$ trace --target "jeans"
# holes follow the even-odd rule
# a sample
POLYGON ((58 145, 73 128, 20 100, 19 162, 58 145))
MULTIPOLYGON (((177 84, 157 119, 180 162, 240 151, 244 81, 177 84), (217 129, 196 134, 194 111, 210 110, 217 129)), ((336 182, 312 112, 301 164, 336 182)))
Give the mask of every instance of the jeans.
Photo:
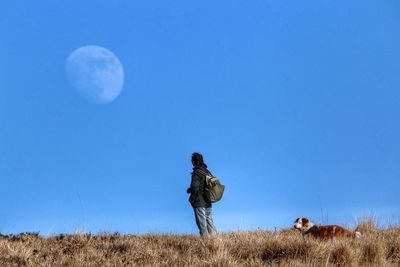
POLYGON ((195 217, 197 226, 198 226, 199 230, 201 236, 204 236, 208 234, 212 234, 217 233, 217 231, 214 225, 212 217, 212 208, 200 207, 196 208, 194 208, 195 217))

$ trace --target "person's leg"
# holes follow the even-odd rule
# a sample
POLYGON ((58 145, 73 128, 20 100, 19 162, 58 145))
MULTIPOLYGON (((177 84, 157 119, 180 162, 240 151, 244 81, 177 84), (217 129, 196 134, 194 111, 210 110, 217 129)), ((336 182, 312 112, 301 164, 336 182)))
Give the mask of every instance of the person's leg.
POLYGON ((212 208, 210 207, 205 209, 207 225, 207 229, 209 234, 216 234, 217 232, 216 228, 213 222, 212 213, 212 208))
POLYGON ((195 217, 197 226, 198 226, 200 235, 203 236, 208 234, 207 229, 206 210, 206 208, 204 207, 200 207, 198 208, 194 208, 195 217))

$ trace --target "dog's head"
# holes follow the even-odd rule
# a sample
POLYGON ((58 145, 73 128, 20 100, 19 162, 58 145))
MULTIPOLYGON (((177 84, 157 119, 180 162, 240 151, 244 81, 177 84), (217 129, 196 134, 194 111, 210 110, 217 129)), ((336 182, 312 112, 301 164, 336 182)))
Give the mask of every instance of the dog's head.
POLYGON ((301 218, 297 218, 294 222, 294 228, 299 230, 303 232, 310 228, 310 227, 312 223, 308 220, 310 219, 299 217, 301 218))

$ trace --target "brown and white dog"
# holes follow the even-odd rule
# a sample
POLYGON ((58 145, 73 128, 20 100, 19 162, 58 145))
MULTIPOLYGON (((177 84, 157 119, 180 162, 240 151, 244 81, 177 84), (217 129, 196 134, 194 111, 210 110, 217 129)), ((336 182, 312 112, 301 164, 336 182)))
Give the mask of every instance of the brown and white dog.
POLYGON ((306 218, 297 218, 294 223, 294 228, 299 230, 304 236, 309 235, 326 240, 334 238, 348 237, 353 238, 361 238, 361 233, 357 231, 354 232, 346 229, 340 226, 335 225, 321 226, 316 225, 306 218))

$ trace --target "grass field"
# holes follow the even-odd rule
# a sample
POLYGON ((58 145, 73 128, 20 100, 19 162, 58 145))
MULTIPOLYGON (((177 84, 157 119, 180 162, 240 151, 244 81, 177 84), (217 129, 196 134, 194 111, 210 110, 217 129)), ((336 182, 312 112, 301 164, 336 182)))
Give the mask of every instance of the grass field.
POLYGON ((348 239, 325 241, 316 240, 312 238, 303 238, 300 233, 291 228, 275 232, 267 231, 241 232, 222 233, 212 237, 202 238, 191 235, 167 235, 151 234, 141 235, 99 234, 95 235, 87 234, 62 235, 43 237, 33 234, 24 234, 5 236, 0 236, 0 266, 149 266, 312 266, 400 266, 400 226, 393 226, 382 229, 377 229, 373 221, 366 221, 359 224, 357 228, 364 236, 358 240, 348 239))

